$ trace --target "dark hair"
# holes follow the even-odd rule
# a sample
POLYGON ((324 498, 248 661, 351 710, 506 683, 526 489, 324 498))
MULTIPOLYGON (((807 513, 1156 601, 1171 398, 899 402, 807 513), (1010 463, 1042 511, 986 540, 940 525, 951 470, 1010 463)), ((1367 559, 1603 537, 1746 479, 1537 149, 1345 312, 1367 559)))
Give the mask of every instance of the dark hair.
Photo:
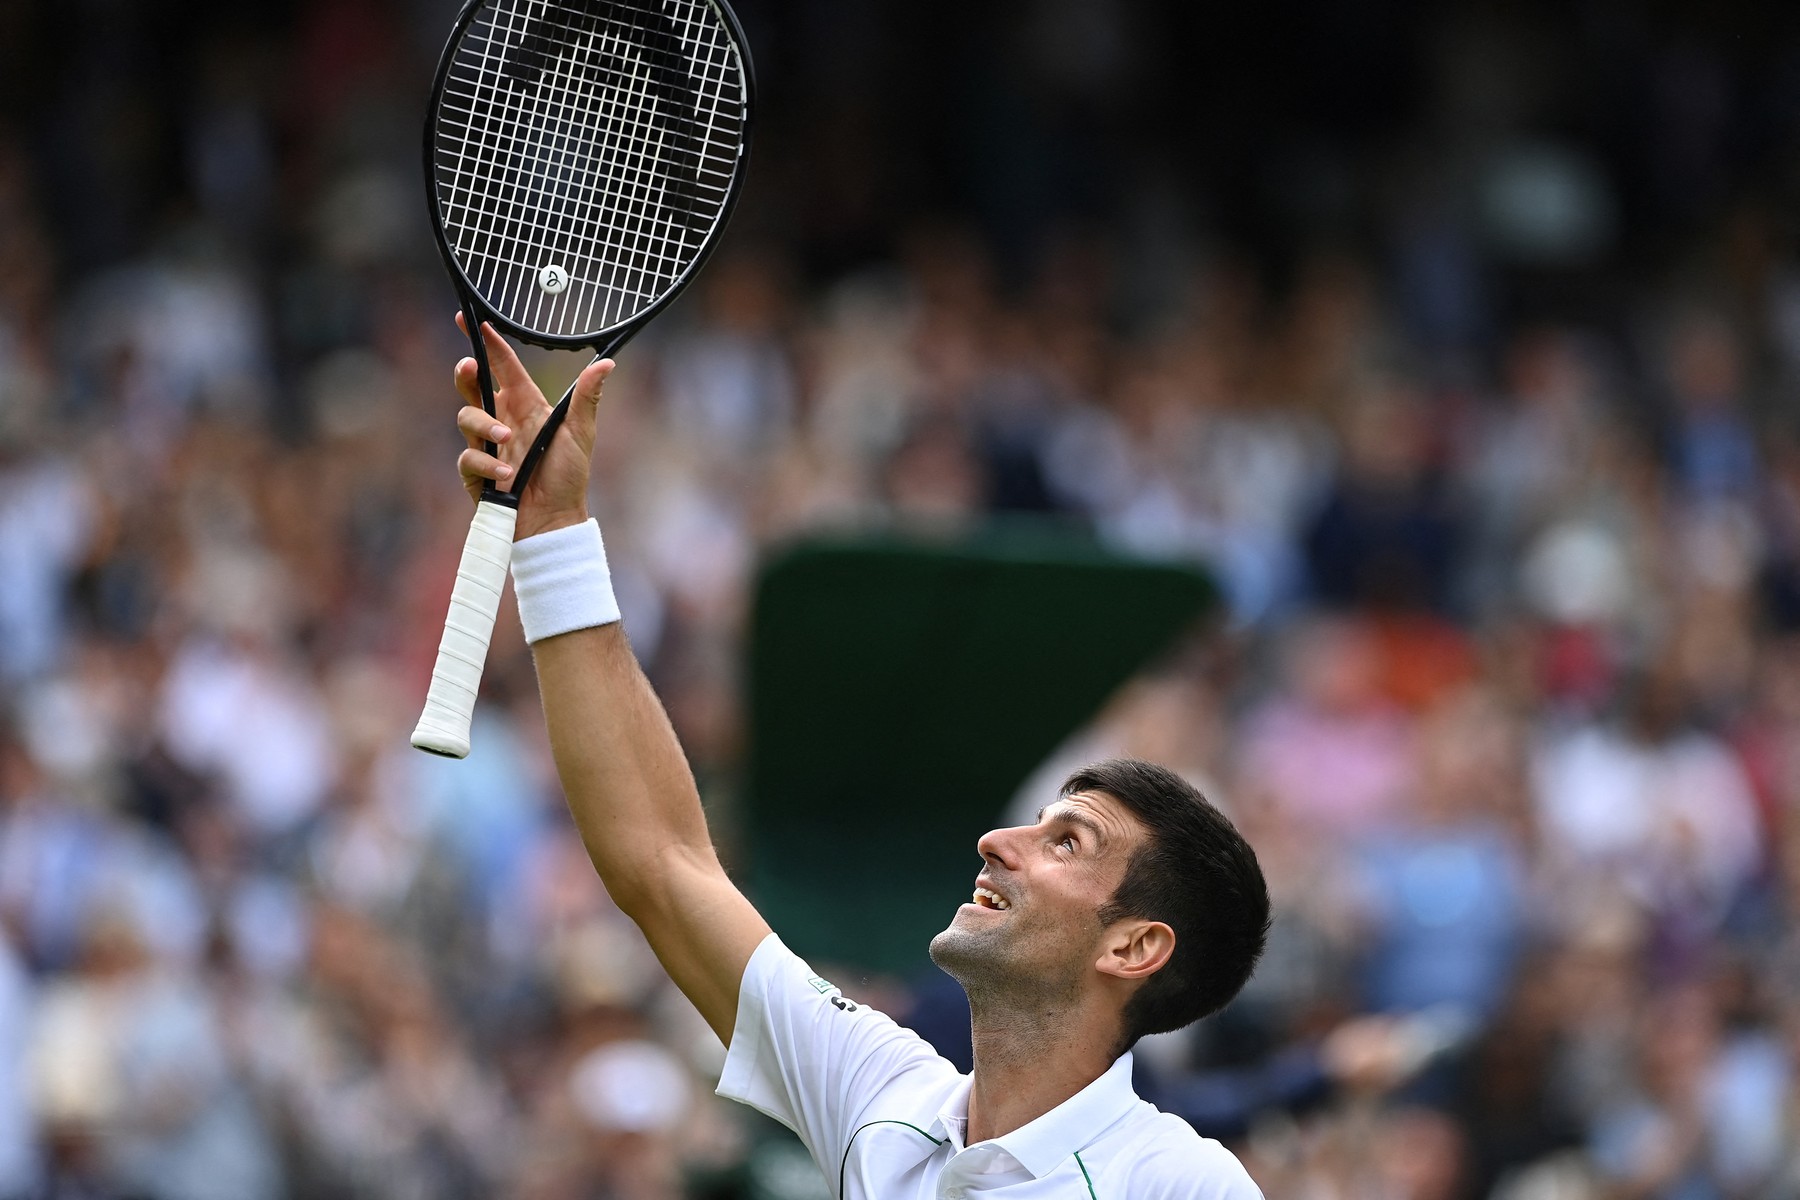
POLYGON ((1222 1009, 1244 987, 1263 951, 1270 923, 1270 901, 1256 854, 1227 818, 1196 789, 1170 770, 1139 759, 1110 759, 1073 772, 1060 789, 1064 797, 1080 792, 1100 792, 1117 800, 1146 827, 1147 839, 1134 853, 1116 892, 1098 914, 1104 926, 1129 917, 1166 922, 1175 933, 1176 945, 1167 964, 1144 982, 1125 1007, 1120 1054, 1145 1035, 1176 1030, 1222 1009))

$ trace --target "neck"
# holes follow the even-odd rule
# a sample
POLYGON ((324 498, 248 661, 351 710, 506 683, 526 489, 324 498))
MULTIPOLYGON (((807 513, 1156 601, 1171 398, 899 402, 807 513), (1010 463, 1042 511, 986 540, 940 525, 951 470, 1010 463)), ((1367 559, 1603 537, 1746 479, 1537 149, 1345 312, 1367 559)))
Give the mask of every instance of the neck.
POLYGON ((1010 1004, 970 995, 974 1059, 973 1080, 969 1100, 966 1145, 972 1145, 1010 1133, 1053 1109, 1099 1078, 1113 1064, 1111 1050, 1117 1035, 1117 1013, 1092 1011, 1075 999, 1063 1005, 1018 1006, 1016 995, 1010 1004))

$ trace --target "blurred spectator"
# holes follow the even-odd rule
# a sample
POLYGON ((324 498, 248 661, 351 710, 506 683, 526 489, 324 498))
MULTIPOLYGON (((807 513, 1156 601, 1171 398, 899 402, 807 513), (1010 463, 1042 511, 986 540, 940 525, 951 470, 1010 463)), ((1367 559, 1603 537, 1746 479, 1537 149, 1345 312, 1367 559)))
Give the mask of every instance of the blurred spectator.
POLYGON ((1642 1018, 1646 1023, 1633 1090, 1615 1109, 1602 1115, 1594 1131, 1593 1154, 1601 1175, 1622 1196, 1718 1197, 1751 1194, 1768 1182, 1778 1162, 1788 1093, 1787 1064, 1765 1042, 1737 1037, 1729 1049, 1723 1044, 1715 998, 1703 988, 1687 987, 1657 1000, 1642 1018))
POLYGON ((1328 604, 1389 609, 1444 609, 1449 604, 1460 539, 1458 520, 1446 488, 1431 464, 1433 434, 1423 399, 1404 383, 1390 381, 1368 387, 1353 398, 1344 418, 1343 453, 1332 488, 1305 538, 1314 592, 1328 604))
POLYGON ((1470 1195, 1495 1195, 1524 1171, 1581 1145, 1583 1125, 1560 1079, 1564 1052, 1562 978, 1549 959, 1527 959, 1516 974, 1513 989, 1471 1048, 1467 1070, 1459 1081, 1460 1093, 1451 1106, 1470 1136, 1470 1195))
POLYGON ((1539 802, 1549 853, 1593 883, 1617 885, 1665 922, 1677 941, 1671 950, 1697 952, 1761 864, 1763 852, 1755 801, 1741 764, 1725 744, 1686 721, 1676 683, 1662 667, 1640 681, 1622 722, 1579 726, 1549 741, 1538 767, 1539 802))
MULTIPOLYGON (((93 513, 87 484, 73 463, 51 459, 34 462, 9 453, 12 462, 0 457, 0 483, 6 498, 0 513, 0 624, 0 675, 15 684, 53 668, 64 651, 67 591, 89 543, 93 513)), ((22 423, 27 414, 14 403, 0 411, 0 441, 15 450, 30 440, 31 430, 22 423)))
POLYGON ((1289 691, 1254 714, 1246 724, 1241 767, 1243 787, 1266 794, 1272 802, 1314 835, 1353 835, 1382 825, 1397 812, 1406 791, 1412 736, 1410 721, 1381 694, 1379 650, 1369 627, 1352 618, 1329 617, 1312 621, 1284 645, 1289 691))
POLYGON ((108 909, 94 919, 74 974, 46 988, 32 1023, 30 1071, 38 1116, 54 1145, 78 1155, 76 1162, 51 1162, 52 1177, 69 1167, 80 1173, 88 1155, 128 1193, 156 1199, 277 1197, 282 1191, 274 1146, 231 1069, 216 1003, 197 979, 160 968, 130 914, 108 909))
POLYGON ((1692 317, 1680 323, 1671 337, 1669 352, 1669 382, 1675 404, 1672 451, 1677 481, 1694 501, 1741 500, 1755 494, 1759 479, 1759 457, 1755 436, 1745 416, 1740 352, 1731 328, 1717 318, 1692 317))
MULTIPOLYGON (((228 648, 196 637, 177 651, 167 670, 162 700, 163 736, 176 761, 193 772, 218 777, 226 795, 258 837, 270 838, 288 833, 312 816, 325 797, 334 769, 331 732, 318 697, 296 664, 284 663, 272 649, 251 644, 228 648)), ((245 601, 260 606, 276 602, 272 594, 245 601)))
POLYGON ((1526 921, 1522 854, 1505 819, 1510 790, 1523 782, 1516 762, 1521 750, 1504 714, 1483 697, 1469 697, 1434 714, 1420 732, 1414 796, 1407 819, 1374 835, 1361 853, 1363 886, 1368 903, 1367 1002, 1374 1011, 1403 1013, 1446 1008, 1471 1025, 1492 1017, 1508 993, 1526 921))

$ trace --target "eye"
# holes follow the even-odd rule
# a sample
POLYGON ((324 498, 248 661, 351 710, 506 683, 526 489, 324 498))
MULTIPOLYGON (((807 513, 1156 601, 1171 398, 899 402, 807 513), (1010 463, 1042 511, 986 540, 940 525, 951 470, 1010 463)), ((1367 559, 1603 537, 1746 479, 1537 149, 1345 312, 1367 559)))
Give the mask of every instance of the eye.
POLYGON ((1059 847, 1065 848, 1072 853, 1076 848, 1076 841, 1073 835, 1067 835, 1057 843, 1059 847))

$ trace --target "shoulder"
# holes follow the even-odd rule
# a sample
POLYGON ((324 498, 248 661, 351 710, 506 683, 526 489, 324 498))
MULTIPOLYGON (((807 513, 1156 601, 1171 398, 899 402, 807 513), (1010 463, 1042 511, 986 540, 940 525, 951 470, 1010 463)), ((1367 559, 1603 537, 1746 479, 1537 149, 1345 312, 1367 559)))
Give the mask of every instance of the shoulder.
POLYGON ((912 1031, 902 1028, 882 1012, 847 997, 771 934, 757 949, 744 973, 733 1035, 718 1090, 725 1097, 751 1104, 791 1126, 817 1116, 833 1127, 861 1118, 872 1107, 907 1100, 935 1102, 961 1078, 954 1067, 912 1031))
POLYGON ((920 1041, 915 1034, 901 1028, 886 1014, 846 996, 836 984, 818 975, 808 963, 795 954, 772 932, 757 948, 747 966, 740 987, 739 1031, 749 1022, 793 1021, 817 1034, 821 1027, 834 1030, 861 1029, 877 1036, 900 1035, 911 1041, 920 1041))
POLYGON ((1151 1109, 1152 1115, 1136 1125, 1107 1158, 1103 1172, 1114 1195, 1126 1195, 1135 1200, 1262 1200, 1262 1193, 1233 1153, 1216 1141, 1201 1136, 1181 1118, 1151 1109))

